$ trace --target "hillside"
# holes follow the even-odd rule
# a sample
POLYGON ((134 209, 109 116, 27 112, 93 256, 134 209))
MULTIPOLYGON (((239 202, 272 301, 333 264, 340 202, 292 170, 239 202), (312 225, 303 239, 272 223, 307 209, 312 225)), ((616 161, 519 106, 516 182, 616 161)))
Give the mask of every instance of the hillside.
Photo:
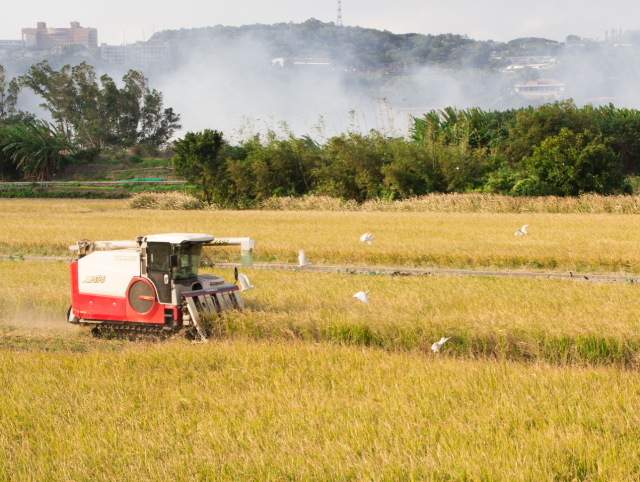
POLYGON ((324 57, 345 67, 368 70, 414 67, 434 64, 451 67, 469 67, 484 68, 493 66, 495 56, 533 54, 551 54, 560 47, 559 43, 543 39, 520 39, 507 43, 474 40, 462 35, 451 34, 437 35, 427 35, 415 33, 397 34, 387 31, 358 27, 341 27, 313 19, 301 23, 281 23, 270 25, 259 24, 236 27, 221 26, 165 31, 156 34, 149 42, 169 42, 174 52, 174 58, 185 59, 197 51, 201 52, 221 50, 257 43, 273 57, 324 57))

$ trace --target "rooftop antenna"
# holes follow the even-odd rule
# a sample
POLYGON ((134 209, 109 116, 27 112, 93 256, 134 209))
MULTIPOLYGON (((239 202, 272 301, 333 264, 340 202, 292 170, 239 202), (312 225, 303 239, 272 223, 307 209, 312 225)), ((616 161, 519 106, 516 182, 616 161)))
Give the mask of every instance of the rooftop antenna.
POLYGON ((342 1, 343 0, 338 0, 337 11, 337 18, 336 25, 340 27, 344 26, 343 21, 342 1))

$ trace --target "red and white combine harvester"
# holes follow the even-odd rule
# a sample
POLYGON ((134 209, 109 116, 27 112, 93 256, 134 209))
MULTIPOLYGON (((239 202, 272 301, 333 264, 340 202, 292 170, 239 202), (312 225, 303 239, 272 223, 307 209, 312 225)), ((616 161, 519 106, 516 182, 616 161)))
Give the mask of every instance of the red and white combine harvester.
POLYGON ((77 255, 70 266, 72 294, 72 303, 68 313, 69 323, 92 327, 95 335, 105 332, 127 333, 175 333, 186 329, 195 337, 206 340, 208 335, 206 321, 224 311, 244 308, 240 292, 251 287, 248 280, 236 271, 236 284, 231 284, 216 276, 198 274, 204 246, 240 246, 244 260, 251 257, 255 242, 249 238, 218 238, 203 234, 164 234, 139 237, 134 241, 81 241, 69 248, 77 255))

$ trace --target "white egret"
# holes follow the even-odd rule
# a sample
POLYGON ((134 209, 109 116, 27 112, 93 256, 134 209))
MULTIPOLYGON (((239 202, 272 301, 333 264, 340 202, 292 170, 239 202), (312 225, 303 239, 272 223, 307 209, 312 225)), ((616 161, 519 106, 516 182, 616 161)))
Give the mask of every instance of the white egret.
POLYGON ((444 346, 451 338, 443 337, 437 342, 432 345, 431 349, 433 353, 439 353, 440 351, 444 346))
POLYGON ((240 288, 241 292, 250 291, 248 290, 254 289, 254 287, 251 283, 247 275, 243 274, 238 274, 238 284, 240 288))
POLYGON ((352 297, 364 304, 368 304, 369 302, 368 294, 366 292, 362 291, 361 291, 357 293, 352 297))
POLYGON ((360 238, 360 242, 368 245, 372 245, 374 240, 375 240, 375 236, 371 233, 364 233, 360 238))

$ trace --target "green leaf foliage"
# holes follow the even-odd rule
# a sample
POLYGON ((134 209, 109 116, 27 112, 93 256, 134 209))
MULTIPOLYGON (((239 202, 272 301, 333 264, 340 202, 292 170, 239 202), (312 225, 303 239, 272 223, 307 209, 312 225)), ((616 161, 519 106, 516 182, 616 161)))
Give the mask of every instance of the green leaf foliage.
POLYGON ((63 134, 50 124, 42 121, 23 121, 0 125, 0 177, 5 178, 14 178, 19 176, 28 179, 39 181, 49 180, 64 164, 71 153, 71 147, 63 134))
POLYGON ((27 73, 20 78, 21 85, 30 89, 43 100, 41 107, 48 112, 57 128, 66 135, 67 139, 83 150, 98 150, 110 147, 128 148, 137 145, 146 145, 157 148, 164 146, 180 127, 180 117, 170 108, 165 108, 162 95, 159 91, 149 88, 147 80, 140 71, 131 70, 123 76, 121 88, 109 75, 102 75, 98 80, 94 67, 84 62, 75 66, 65 65, 59 70, 54 69, 45 61, 31 67, 27 73))

